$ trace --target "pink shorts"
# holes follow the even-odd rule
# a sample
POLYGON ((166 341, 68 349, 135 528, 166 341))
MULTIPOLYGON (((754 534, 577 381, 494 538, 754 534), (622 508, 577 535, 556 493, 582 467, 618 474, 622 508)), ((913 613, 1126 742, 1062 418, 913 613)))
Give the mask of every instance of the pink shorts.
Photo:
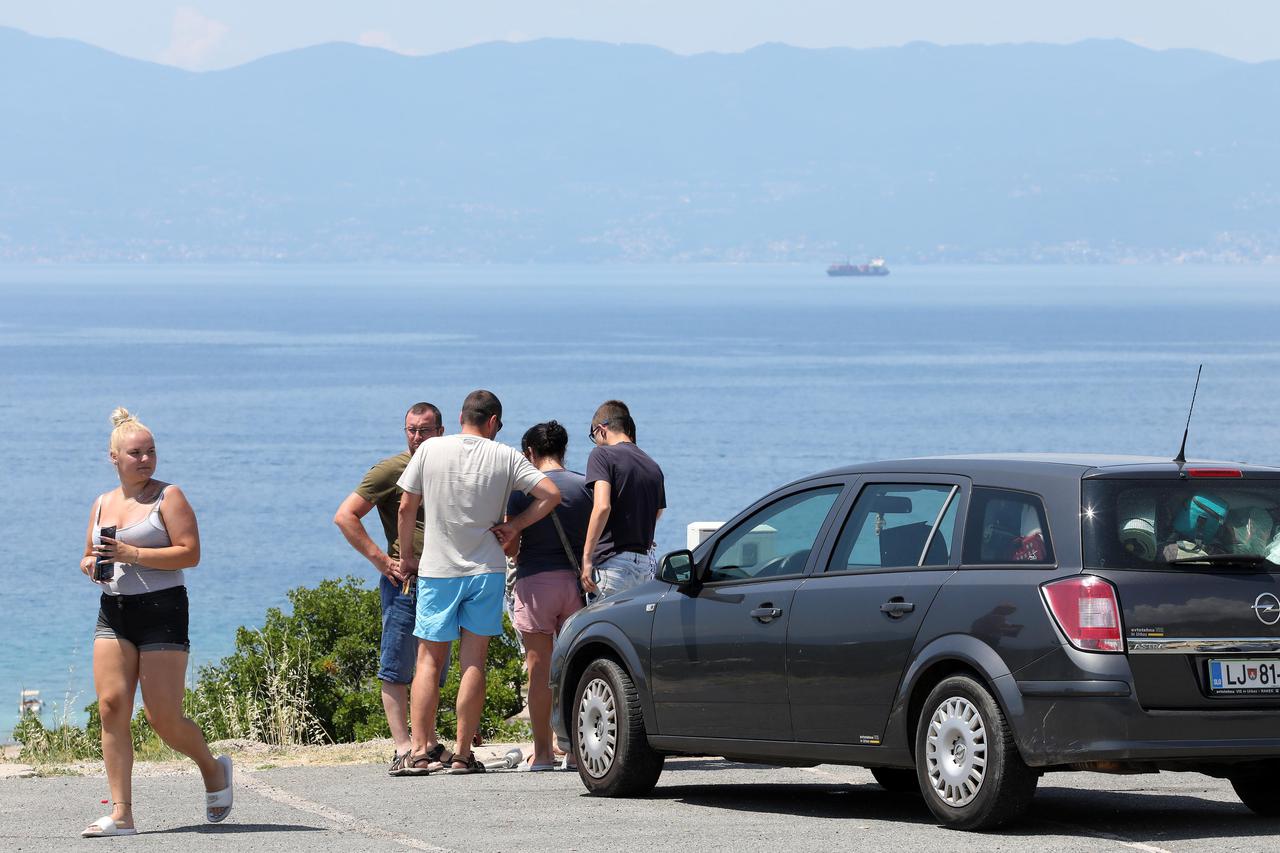
POLYGON ((576 576, 570 571, 554 570, 516 579, 513 591, 514 602, 512 613, 514 625, 519 632, 556 635, 567 618, 583 606, 576 576))

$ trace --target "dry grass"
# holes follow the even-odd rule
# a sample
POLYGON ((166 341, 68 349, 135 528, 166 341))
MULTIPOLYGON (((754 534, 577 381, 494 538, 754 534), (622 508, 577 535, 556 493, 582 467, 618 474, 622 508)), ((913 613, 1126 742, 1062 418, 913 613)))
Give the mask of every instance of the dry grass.
POLYGON ((290 636, 260 630, 255 632, 260 644, 262 671, 255 687, 247 691, 224 672, 202 681, 191 700, 190 715, 199 724, 214 723, 213 728, 246 741, 286 746, 326 742, 327 735, 320 721, 311 711, 309 665, 312 656, 311 639, 304 634, 290 636))
MULTIPOLYGON (((282 746, 240 739, 211 742, 210 748, 215 754, 229 754, 237 766, 250 770, 266 770, 286 767, 364 765, 371 764, 386 765, 394 748, 390 738, 351 744, 282 746)), ((134 769, 136 778, 196 773, 195 764, 170 750, 167 756, 152 758, 139 756, 134 769)), ((36 764, 37 776, 73 776, 106 777, 101 760, 36 764)), ((492 743, 476 748, 475 753, 481 761, 500 760, 511 747, 519 747, 526 756, 532 752, 532 745, 527 743, 492 743)))

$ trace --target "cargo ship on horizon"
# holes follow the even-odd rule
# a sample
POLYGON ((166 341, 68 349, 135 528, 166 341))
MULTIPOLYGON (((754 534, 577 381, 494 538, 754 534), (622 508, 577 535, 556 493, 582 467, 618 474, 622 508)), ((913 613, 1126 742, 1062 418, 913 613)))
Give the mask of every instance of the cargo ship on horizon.
POLYGON ((884 258, 876 258, 865 264, 852 264, 848 262, 833 264, 827 268, 827 275, 836 277, 853 276, 886 276, 890 273, 884 258))

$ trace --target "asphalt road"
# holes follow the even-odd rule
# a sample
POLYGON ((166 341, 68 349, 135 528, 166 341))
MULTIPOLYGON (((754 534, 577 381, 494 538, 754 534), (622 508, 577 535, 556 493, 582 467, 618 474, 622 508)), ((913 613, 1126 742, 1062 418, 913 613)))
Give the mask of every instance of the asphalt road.
POLYGON ((235 811, 226 825, 203 824, 201 789, 194 771, 137 778, 134 795, 139 837, 80 841, 77 833, 104 808, 105 778, 63 776, 0 780, 0 850, 61 851, 81 845, 136 850, 328 851, 620 851, 637 849, 727 851, 950 851, 1060 850, 1065 851, 1255 851, 1280 849, 1280 820, 1257 818, 1240 805, 1227 783, 1193 774, 1122 776, 1055 774, 1043 777, 1030 818, 1001 832, 982 835, 947 831, 935 825, 918 797, 885 793, 862 769, 827 766, 812 769, 768 768, 709 759, 670 759, 654 794, 634 801, 587 797, 575 773, 490 773, 480 776, 391 779, 376 765, 238 770, 235 811))

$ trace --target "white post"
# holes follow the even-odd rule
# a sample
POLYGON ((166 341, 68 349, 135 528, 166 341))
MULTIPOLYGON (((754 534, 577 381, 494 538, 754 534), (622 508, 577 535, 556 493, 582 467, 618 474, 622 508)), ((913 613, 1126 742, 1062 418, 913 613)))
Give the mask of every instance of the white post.
POLYGON ((725 523, 724 522, 714 521, 700 521, 687 524, 687 547, 690 551, 694 549, 708 538, 725 523))

